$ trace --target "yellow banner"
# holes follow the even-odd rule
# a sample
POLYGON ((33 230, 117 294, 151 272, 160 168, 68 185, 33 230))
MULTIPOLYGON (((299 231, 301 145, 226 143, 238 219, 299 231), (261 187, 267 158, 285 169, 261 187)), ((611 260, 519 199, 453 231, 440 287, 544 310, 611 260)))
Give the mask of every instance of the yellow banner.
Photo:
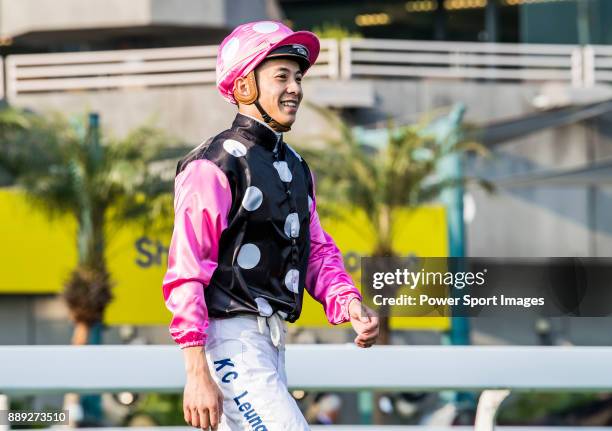
MULTIPOLYGON (((62 216, 50 221, 43 212, 32 209, 18 189, 5 188, 0 190, 0 233, 4 247, 0 247, 0 260, 4 269, 0 284, 0 294, 36 294, 61 292, 63 284, 77 262, 76 221, 70 216, 62 216)), ((148 325, 169 324, 171 313, 164 307, 161 284, 167 265, 167 254, 171 233, 164 237, 154 238, 139 234, 138 229, 110 227, 107 237, 107 262, 115 285, 113 289, 114 300, 108 307, 105 317, 106 324, 125 324, 148 325)), ((399 255, 446 256, 448 251, 445 213, 443 207, 431 206, 411 211, 402 210, 395 214, 394 249, 399 255)), ((370 254, 375 233, 363 213, 356 212, 342 220, 323 220, 322 224, 343 252, 346 267, 358 287, 360 282, 359 256, 370 254)), ((391 318, 393 328, 446 330, 450 326, 447 318, 391 318)), ((301 326, 323 327, 328 325, 322 306, 305 294, 303 312, 297 324, 301 326)))

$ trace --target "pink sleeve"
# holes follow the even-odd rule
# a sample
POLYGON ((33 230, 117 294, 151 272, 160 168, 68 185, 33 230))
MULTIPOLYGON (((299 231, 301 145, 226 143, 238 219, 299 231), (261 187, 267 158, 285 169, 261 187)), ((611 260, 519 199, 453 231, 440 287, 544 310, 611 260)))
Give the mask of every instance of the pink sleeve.
POLYGON ((208 314, 204 298, 204 286, 208 285, 213 273, 217 266, 219 240, 222 232, 227 226, 227 216, 232 203, 232 197, 227 178, 221 169, 209 160, 193 160, 175 179, 174 218, 174 228, 168 255, 168 266, 162 286, 165 305, 173 314, 169 328, 171 336, 181 348, 205 345, 208 322, 208 314))
MULTIPOLYGON (((363 299, 344 267, 342 255, 331 237, 322 229, 316 209, 316 199, 313 198, 310 217, 310 234, 311 246, 306 279, 306 288, 311 296, 323 305, 328 321, 332 324, 339 324, 349 321, 348 305, 353 298, 363 299)), ((314 188, 314 176, 313 178, 313 190, 314 188)))

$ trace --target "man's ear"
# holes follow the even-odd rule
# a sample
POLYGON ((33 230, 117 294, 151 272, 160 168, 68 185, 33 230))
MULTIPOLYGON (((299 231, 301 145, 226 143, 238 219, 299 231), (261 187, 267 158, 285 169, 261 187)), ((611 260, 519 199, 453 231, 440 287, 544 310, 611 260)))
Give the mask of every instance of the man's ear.
POLYGON ((240 103, 248 105, 256 101, 258 96, 258 91, 254 71, 252 71, 245 77, 240 77, 235 80, 234 89, 234 98, 240 103))

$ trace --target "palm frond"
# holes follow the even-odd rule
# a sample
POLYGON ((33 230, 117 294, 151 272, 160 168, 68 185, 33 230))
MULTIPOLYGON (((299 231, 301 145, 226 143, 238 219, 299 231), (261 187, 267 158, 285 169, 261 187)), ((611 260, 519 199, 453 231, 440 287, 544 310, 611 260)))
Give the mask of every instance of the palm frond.
POLYGON ((153 162, 160 159, 163 148, 173 143, 161 130, 148 126, 139 127, 121 139, 108 138, 89 123, 85 114, 68 120, 57 113, 42 117, 38 115, 0 111, 0 134, 1 138, 0 169, 8 175, 23 189, 28 200, 35 208, 44 210, 50 217, 68 213, 74 216, 78 224, 79 265, 66 285, 65 298, 75 319, 89 324, 100 320, 104 309, 111 299, 110 288, 111 284, 104 261, 105 227, 108 222, 118 227, 132 222, 144 231, 157 228, 156 232, 169 231, 173 223, 172 184, 157 170, 152 168, 153 162))
MULTIPOLYGON (((389 250, 393 227, 393 210, 402 207, 414 207, 435 199, 443 190, 473 181, 488 191, 493 189, 491 184, 484 180, 475 178, 445 179, 440 177, 438 171, 439 163, 451 156, 472 152, 482 156, 488 156, 488 150, 476 141, 461 138, 465 135, 444 123, 437 123, 435 128, 430 127, 433 116, 420 124, 397 127, 389 120, 383 135, 387 137, 384 145, 368 146, 361 143, 352 129, 334 111, 311 105, 312 109, 326 119, 336 138, 327 140, 327 147, 321 151, 304 148, 299 149, 318 175, 317 194, 320 204, 319 211, 333 215, 333 211, 328 211, 325 203, 342 204, 362 209, 379 234, 376 247, 381 250, 389 250)), ((463 111, 462 107, 442 110, 456 121, 461 118, 463 111)))

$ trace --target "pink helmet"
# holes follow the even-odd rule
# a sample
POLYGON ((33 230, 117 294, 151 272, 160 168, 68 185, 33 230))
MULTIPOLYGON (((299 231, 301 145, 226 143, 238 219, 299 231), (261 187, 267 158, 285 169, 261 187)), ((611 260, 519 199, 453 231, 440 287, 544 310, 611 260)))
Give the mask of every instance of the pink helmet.
POLYGON ((305 48, 308 64, 303 65, 302 71, 305 72, 317 59, 320 48, 319 41, 316 35, 307 31, 299 31, 295 32, 281 23, 272 21, 262 21, 243 24, 237 27, 219 46, 216 67, 216 79, 217 87, 223 97, 231 103, 237 104, 233 94, 235 80, 239 77, 244 77, 257 67, 268 55, 272 51, 282 46, 289 45, 295 45, 300 49, 305 48))

